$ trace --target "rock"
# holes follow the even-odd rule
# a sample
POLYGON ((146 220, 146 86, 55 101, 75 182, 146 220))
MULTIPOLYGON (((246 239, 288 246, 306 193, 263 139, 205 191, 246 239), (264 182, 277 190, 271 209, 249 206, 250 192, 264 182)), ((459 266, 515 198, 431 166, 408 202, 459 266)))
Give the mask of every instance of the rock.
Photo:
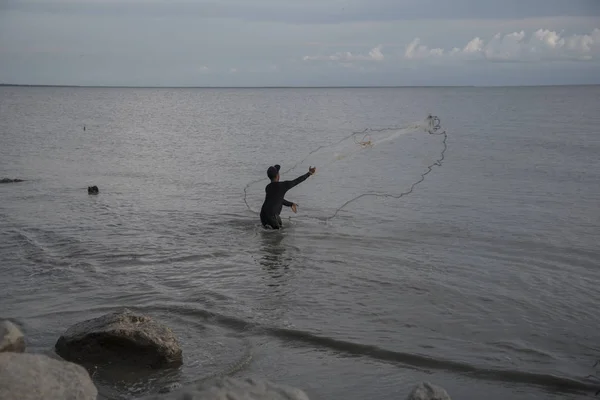
POLYGON ((16 353, 0 353, 0 399, 5 400, 96 400, 98 392, 86 370, 82 367, 73 363, 56 360, 40 354, 16 353))
POLYGON ((182 364, 182 352, 179 343, 172 330, 147 316, 137 315, 126 309, 124 311, 109 314, 93 319, 84 321, 76 324, 67 330, 59 339, 55 345, 56 352, 64 359, 86 365, 109 364, 153 369, 178 366, 182 364))
POLYGON ((23 335, 19 328, 9 321, 2 321, 0 324, 0 352, 18 352, 20 353, 25 351, 25 340, 23 335))
POLYGON ((100 193, 98 187, 94 185, 95 186, 88 186, 88 194, 93 195, 100 193))
POLYGON ((442 388, 438 386, 432 384, 428 382, 421 382, 413 389, 407 398, 407 400, 451 400, 451 399, 447 392, 442 388))
POLYGON ((1 179, 0 180, 0 184, 3 183, 15 183, 22 182, 25 180, 19 179, 15 179, 3 178, 1 179))
POLYGON ((302 390, 287 386, 273 383, 269 381, 249 378, 243 379, 224 378, 224 379, 186 386, 179 390, 170 393, 153 395, 143 398, 143 400, 223 400, 227 399, 244 400, 253 400, 257 399, 266 400, 309 400, 308 396, 302 390))

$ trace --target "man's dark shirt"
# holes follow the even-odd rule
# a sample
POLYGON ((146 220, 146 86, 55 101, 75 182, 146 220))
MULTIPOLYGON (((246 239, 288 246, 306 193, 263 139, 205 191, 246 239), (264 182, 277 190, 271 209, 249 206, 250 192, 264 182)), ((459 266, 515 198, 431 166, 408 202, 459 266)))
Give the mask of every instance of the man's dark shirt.
POLYGON ((278 216, 281 212, 283 205, 290 207, 294 204, 284 199, 284 197, 287 191, 304 181, 311 175, 307 173, 291 181, 276 182, 272 182, 267 185, 265 189, 266 194, 264 202, 261 209, 261 216, 270 217, 278 216))

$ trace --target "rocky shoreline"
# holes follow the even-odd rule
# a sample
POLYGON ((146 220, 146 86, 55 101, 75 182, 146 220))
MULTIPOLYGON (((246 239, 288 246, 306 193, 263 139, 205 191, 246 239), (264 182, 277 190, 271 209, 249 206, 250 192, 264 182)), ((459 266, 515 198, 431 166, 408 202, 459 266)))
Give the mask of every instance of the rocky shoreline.
MULTIPOLYGON (((182 351, 178 341, 172 330, 150 317, 136 314, 126 309, 76 324, 64 332, 55 344, 56 358, 41 354, 26 353, 26 340, 20 329, 11 321, 0 321, 0 400, 97 400, 98 391, 88 370, 99 367, 114 368, 158 369, 179 367, 183 362, 182 351)), ((214 380, 189 385, 164 393, 158 393, 139 398, 145 400, 214 400, 221 399, 310 400, 303 390, 263 379, 222 377, 214 380)), ((407 396, 406 400, 450 400, 448 393, 442 388, 427 382, 421 382, 407 396)))

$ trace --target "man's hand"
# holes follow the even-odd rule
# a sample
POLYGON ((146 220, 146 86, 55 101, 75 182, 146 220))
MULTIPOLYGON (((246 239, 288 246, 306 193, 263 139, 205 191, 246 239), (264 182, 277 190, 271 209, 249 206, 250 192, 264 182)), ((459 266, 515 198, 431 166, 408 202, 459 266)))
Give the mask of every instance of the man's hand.
POLYGON ((293 203, 291 207, 292 211, 295 213, 297 213, 297 204, 293 203))
POLYGON ((316 171, 316 167, 309 167, 309 172, 312 176, 316 171))

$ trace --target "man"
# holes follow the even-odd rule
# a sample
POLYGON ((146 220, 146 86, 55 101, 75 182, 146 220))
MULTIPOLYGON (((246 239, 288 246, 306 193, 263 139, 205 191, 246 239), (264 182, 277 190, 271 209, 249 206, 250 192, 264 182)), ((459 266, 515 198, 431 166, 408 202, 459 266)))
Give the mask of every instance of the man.
POLYGON ((316 167, 309 167, 309 172, 291 181, 287 181, 279 182, 280 176, 279 174, 280 166, 278 165, 268 167, 267 175, 271 181, 265 188, 266 195, 261 210, 260 216, 261 222, 265 228, 269 226, 274 229, 278 229, 282 228, 282 222, 280 216, 283 205, 290 207, 295 214, 297 211, 297 205, 284 199, 285 193, 289 190, 302 182, 315 173, 316 167))

